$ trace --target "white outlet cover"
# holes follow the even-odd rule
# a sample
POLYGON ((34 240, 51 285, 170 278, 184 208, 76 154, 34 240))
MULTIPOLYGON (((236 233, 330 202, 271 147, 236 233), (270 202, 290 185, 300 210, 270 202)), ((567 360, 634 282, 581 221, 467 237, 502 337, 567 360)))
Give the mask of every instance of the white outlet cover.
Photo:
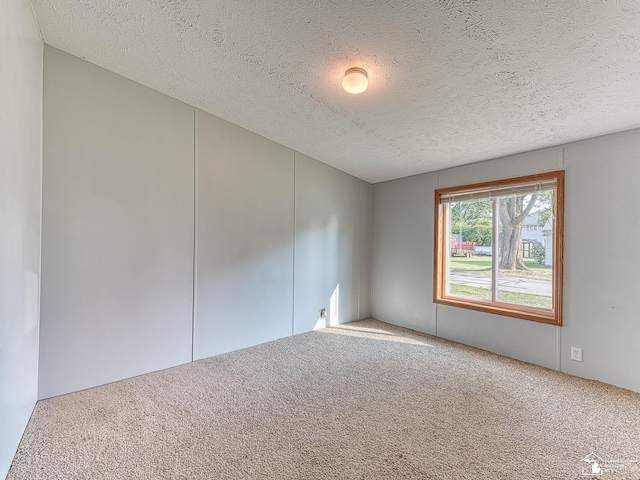
POLYGON ((572 360, 582 362, 583 358, 582 357, 582 350, 581 348, 571 347, 571 358, 572 360))

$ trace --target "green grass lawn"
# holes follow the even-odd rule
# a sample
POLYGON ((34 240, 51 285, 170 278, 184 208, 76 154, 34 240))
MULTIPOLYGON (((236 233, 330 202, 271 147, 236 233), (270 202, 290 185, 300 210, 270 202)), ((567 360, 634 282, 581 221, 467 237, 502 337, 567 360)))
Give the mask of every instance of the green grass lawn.
MULTIPOLYGON (((499 291, 499 301, 503 302, 540 308, 552 309, 552 298, 548 296, 530 294, 505 291, 499 291)), ((468 286, 464 285, 450 284, 450 293, 456 295, 470 297, 476 299, 491 300, 491 291, 486 288, 468 286)))
MULTIPOLYGON (((452 272, 465 272, 470 273, 491 272, 491 256, 481 256, 475 255, 471 257, 450 257, 450 268, 452 272)), ((515 270, 517 271, 503 270, 500 271, 500 276, 516 277, 521 278, 526 278, 538 280, 552 280, 552 267, 541 265, 534 259, 524 259, 524 263, 531 271, 515 270)))

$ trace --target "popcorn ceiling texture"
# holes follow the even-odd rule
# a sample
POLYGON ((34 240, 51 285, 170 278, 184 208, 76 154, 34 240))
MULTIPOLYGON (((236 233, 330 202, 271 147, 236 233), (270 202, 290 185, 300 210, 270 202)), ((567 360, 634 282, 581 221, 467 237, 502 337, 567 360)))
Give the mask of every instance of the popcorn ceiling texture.
POLYGON ((148 0, 33 0, 45 42, 264 136, 370 182, 376 182, 482 160, 640 126, 640 2, 629 0, 605 1, 437 0, 433 1, 253 0, 148 0), (345 70, 356 65, 369 71, 370 88, 356 97, 343 92, 340 83, 345 70))

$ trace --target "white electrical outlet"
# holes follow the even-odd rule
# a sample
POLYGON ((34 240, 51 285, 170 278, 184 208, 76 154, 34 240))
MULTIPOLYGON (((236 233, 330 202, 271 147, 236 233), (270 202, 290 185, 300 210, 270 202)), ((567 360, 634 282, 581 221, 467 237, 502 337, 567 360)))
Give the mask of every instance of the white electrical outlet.
POLYGON ((581 362, 583 361, 583 357, 582 350, 581 348, 571 347, 571 360, 581 362))

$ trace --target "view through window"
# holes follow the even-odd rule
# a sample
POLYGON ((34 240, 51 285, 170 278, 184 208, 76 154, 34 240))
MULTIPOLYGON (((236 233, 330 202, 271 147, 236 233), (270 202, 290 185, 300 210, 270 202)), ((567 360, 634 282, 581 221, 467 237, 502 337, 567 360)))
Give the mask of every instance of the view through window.
POLYGON ((435 302, 561 325, 562 237, 564 171, 452 188, 436 190, 436 221, 435 302))

